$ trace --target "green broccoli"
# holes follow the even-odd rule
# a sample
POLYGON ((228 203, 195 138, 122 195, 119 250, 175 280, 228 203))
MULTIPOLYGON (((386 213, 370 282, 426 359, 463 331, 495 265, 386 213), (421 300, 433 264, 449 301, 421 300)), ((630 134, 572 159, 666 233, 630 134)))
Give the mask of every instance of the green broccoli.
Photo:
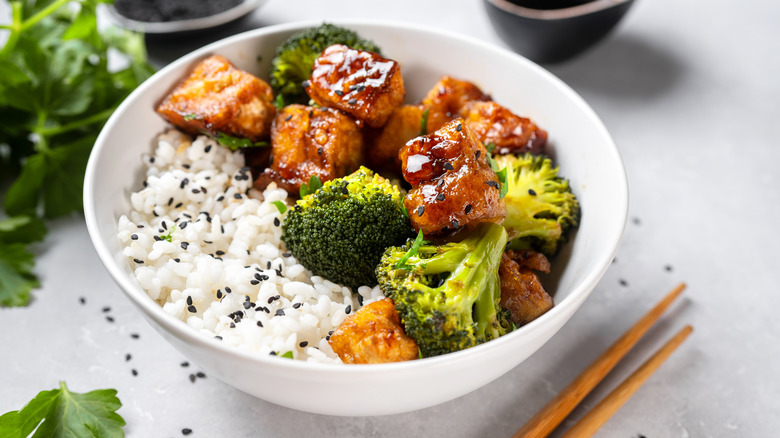
POLYGON ((508 231, 510 238, 509 249, 532 249, 543 253, 548 256, 553 256, 559 249, 561 244, 566 241, 568 230, 577 226, 579 222, 580 212, 579 202, 571 191, 568 181, 558 176, 559 168, 553 165, 551 159, 543 155, 534 155, 527 153, 521 156, 509 155, 496 156, 495 161, 498 168, 506 168, 506 179, 508 186, 505 198, 507 211, 506 217, 502 224, 508 231))
POLYGON ((464 349, 499 337, 513 329, 506 312, 500 308, 500 284, 498 269, 507 239, 507 234, 503 226, 486 222, 480 224, 461 241, 438 245, 426 243, 420 244, 421 235, 415 243, 409 242, 404 246, 387 248, 377 269, 377 277, 384 294, 394 301, 406 333, 417 342, 423 357, 435 356, 464 349))
POLYGON ((329 280, 355 289, 362 285, 372 286, 376 284, 375 269, 385 249, 390 246, 403 244, 412 233, 411 225, 402 204, 403 196, 398 187, 364 167, 348 176, 329 181, 314 192, 300 199, 288 213, 282 225, 282 240, 299 262, 313 273, 329 280))
POLYGON ((381 54, 380 49, 371 41, 362 38, 353 31, 324 22, 321 26, 305 30, 290 37, 277 48, 275 56, 272 61, 271 78, 270 84, 277 95, 281 95, 285 104, 309 102, 302 84, 311 75, 314 62, 327 47, 336 44, 342 44, 352 48, 381 54))

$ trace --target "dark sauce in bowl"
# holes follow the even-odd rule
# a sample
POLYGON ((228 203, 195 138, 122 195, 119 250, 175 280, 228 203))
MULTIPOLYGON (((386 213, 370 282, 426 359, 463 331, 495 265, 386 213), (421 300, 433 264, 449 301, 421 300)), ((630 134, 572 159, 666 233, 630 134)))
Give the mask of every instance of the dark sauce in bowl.
POLYGON ((534 9, 543 10, 550 10, 561 9, 581 5, 594 0, 508 0, 512 3, 518 6, 534 9))

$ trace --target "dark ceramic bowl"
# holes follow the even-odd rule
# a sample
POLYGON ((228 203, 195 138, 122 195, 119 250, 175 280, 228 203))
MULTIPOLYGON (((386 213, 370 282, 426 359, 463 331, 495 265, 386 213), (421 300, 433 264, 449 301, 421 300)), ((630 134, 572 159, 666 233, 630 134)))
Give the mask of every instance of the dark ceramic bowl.
POLYGON ((507 0, 485 0, 485 6, 489 17, 492 21, 498 35, 517 52, 538 63, 552 63, 559 62, 572 58, 598 43, 609 33, 625 14, 633 3, 633 0, 595 0, 579 4, 573 1, 572 6, 555 9, 535 9, 521 6, 507 0))

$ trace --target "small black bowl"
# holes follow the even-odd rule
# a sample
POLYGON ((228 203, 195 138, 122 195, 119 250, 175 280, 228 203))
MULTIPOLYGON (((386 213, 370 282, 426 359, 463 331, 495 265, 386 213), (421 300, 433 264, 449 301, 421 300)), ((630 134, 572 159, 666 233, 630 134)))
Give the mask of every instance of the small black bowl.
POLYGON ((485 6, 489 17, 492 21, 498 35, 517 52, 536 62, 543 63, 554 63, 564 61, 573 57, 593 46, 607 35, 627 12, 635 0, 596 0, 583 2, 574 0, 551 1, 543 2, 531 0, 484 0, 485 6), (537 9, 539 4, 559 4, 559 9, 537 9), (535 8, 520 6, 518 3, 534 6, 535 8))

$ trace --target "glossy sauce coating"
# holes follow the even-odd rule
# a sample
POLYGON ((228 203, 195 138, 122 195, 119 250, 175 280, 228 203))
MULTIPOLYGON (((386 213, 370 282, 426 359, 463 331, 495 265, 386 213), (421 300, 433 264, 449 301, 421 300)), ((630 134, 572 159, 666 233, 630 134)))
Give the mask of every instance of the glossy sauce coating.
POLYGON ((371 52, 357 50, 341 45, 334 45, 327 48, 315 62, 312 74, 305 88, 310 97, 319 105, 340 109, 372 127, 380 127, 385 123, 393 110, 403 102, 405 94, 401 72, 398 63, 371 52))
POLYGON ((500 195, 500 186, 496 173, 490 169, 487 158, 487 151, 461 119, 455 119, 434 133, 411 140, 399 151, 404 179, 412 185, 404 201, 414 228, 427 236, 440 236, 462 227, 482 222, 500 222, 506 216, 506 206, 500 195))
POLYGON ((158 106, 157 111, 164 119, 186 132, 195 135, 205 132, 215 135, 221 133, 231 136, 249 139, 256 142, 268 138, 276 109, 272 102, 273 96, 271 87, 265 82, 249 73, 236 68, 226 58, 216 55, 201 61, 193 70, 158 106))
POLYGON ((501 307, 509 310, 511 315, 511 321, 518 325, 524 325, 539 317, 554 306, 553 300, 545 290, 535 270, 545 272, 549 272, 550 267, 549 262, 543 254, 530 251, 510 251, 503 254, 501 263, 499 267, 499 273, 501 289, 501 307))
POLYGON ((422 101, 423 107, 429 109, 429 117, 428 121, 431 132, 439 129, 446 123, 458 117, 461 109, 467 103, 473 101, 488 101, 492 98, 473 83, 448 76, 443 76, 431 89, 422 101))
POLYGON ((344 363, 355 364, 398 362, 419 358, 419 352, 416 342, 406 335, 401 324, 399 316, 392 300, 386 298, 366 305, 343 321, 330 337, 329 342, 334 352, 341 358, 344 363))
POLYGON ((307 183, 312 176, 316 175, 324 182, 343 176, 357 169, 363 161, 362 150, 363 144, 362 134, 354 119, 336 110, 328 108, 317 108, 294 104, 286 107, 278 113, 273 123, 271 138, 272 156, 271 165, 256 180, 255 185, 261 189, 265 187, 272 181, 289 192, 297 194, 302 184, 307 183))
POLYGON ((472 101, 465 104, 460 111, 461 116, 480 141, 486 145, 491 143, 495 145, 493 154, 522 154, 528 152, 536 154, 542 153, 547 140, 547 132, 540 128, 528 118, 520 117, 507 108, 492 101, 486 102, 472 101))

